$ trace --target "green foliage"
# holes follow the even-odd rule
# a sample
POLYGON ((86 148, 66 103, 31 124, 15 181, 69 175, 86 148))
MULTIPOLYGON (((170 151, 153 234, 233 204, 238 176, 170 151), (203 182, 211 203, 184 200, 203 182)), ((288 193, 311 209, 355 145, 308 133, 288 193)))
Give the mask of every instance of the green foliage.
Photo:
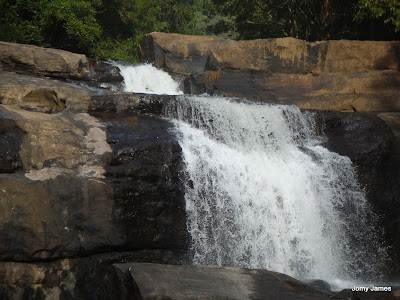
POLYGON ((129 62, 134 63, 139 61, 137 50, 137 46, 138 42, 132 38, 130 38, 120 41, 116 41, 110 38, 102 40, 97 44, 93 50, 93 55, 96 59, 105 60, 109 60, 129 62))
POLYGON ((0 0, 0 40, 59 48, 81 53, 104 60, 110 59, 128 61, 137 61, 137 45, 144 34, 155 31, 208 35, 216 35, 228 38, 250 39, 289 36, 309 40, 337 39, 341 38, 352 39, 396 39, 395 31, 400 33, 400 0, 232 0, 0 0))
POLYGON ((358 11, 355 16, 356 20, 362 21, 370 18, 375 19, 381 19, 386 23, 391 24, 394 28, 396 32, 400 31, 400 0, 360 0, 358 4, 358 11))
POLYGON ((97 10, 101 7, 101 0, 95 0, 87 1, 81 0, 48 0, 41 14, 41 30, 45 40, 57 47, 62 47, 69 50, 74 50, 80 52, 90 53, 92 47, 101 36, 102 30, 96 19, 97 10))
POLYGON ((39 15, 42 8, 42 5, 36 1, 28 0, 0 0, 0 40, 22 43, 40 44, 44 44, 44 38, 42 37, 39 25, 40 21, 39 15))
POLYGON ((0 40, 21 43, 26 43, 65 49, 70 51, 79 52, 102 59, 121 59, 127 61, 137 60, 136 48, 144 34, 155 31, 176 32, 187 33, 189 24, 193 18, 192 1, 154 0, 0 0, 0 40))
POLYGON ((241 38, 247 39, 273 37, 283 37, 287 36, 310 40, 318 40, 339 37, 345 35, 352 30, 352 16, 348 13, 353 11, 354 1, 326 0, 288 0, 284 1, 278 0, 230 0, 228 1, 222 1, 224 6, 235 19, 235 24, 241 38))
POLYGON ((189 26, 189 33, 199 35, 216 35, 221 37, 235 39, 239 37, 235 29, 234 18, 230 15, 228 10, 226 10, 224 3, 210 0, 200 0, 195 2, 193 6, 193 10, 195 11, 193 20, 189 26))
POLYGON ((386 39, 397 38, 393 31, 400 31, 400 0, 283 0, 213 0, 232 16, 240 38, 248 39, 274 37, 283 37, 287 36, 310 40, 338 39, 342 38, 349 39, 386 39), (392 28, 386 25, 391 24, 392 28))

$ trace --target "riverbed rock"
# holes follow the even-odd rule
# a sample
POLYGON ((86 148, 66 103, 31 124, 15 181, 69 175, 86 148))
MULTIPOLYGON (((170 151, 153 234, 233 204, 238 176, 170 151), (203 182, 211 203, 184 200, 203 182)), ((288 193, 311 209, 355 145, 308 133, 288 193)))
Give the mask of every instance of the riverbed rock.
POLYGON ((170 72, 188 75, 185 81, 185 91, 197 94, 205 93, 250 99, 257 101, 281 104, 293 104, 305 109, 332 110, 336 111, 383 112, 400 111, 400 42, 352 41, 344 40, 332 41, 308 42, 292 38, 282 38, 246 41, 218 40, 209 38, 209 45, 204 46, 205 37, 197 39, 192 36, 158 33, 151 33, 144 38, 141 45, 141 57, 170 72), (202 55, 191 55, 192 51, 197 51, 203 49, 202 55))
POLYGON ((32 45, 27 45, 4 42, 0 42, 0 70, 9 71, 13 71, 18 73, 45 76, 64 79, 74 79, 90 81, 111 82, 121 82, 122 78, 118 68, 107 63, 88 58, 82 54, 77 54, 62 50, 48 48, 44 48, 32 45))

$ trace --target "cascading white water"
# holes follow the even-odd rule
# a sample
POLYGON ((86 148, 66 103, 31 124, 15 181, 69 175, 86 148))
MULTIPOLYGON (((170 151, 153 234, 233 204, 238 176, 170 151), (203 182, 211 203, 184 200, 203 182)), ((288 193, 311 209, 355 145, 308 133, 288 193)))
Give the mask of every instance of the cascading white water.
POLYGON ((311 114, 302 112, 295 106, 261 105, 205 96, 179 96, 176 102, 171 102, 166 108, 165 115, 173 120, 182 150, 186 169, 186 207, 188 219, 188 230, 192 239, 193 263, 200 264, 269 269, 291 275, 299 279, 313 278, 326 280, 336 289, 352 287, 354 283, 379 279, 379 269, 385 260, 384 248, 380 249, 376 233, 367 219, 368 209, 364 193, 357 184, 354 168, 349 158, 331 152, 322 146, 322 139, 314 133, 314 120, 311 114))
MULTIPOLYGON (((292 106, 263 105, 223 98, 186 96, 179 96, 176 102, 171 102, 165 109, 165 114, 174 124, 182 150, 185 164, 186 206, 189 232, 192 240, 193 263, 197 264, 269 269, 291 275, 299 279, 322 279, 330 283, 333 289, 349 288, 357 284, 373 283, 379 281, 381 267, 386 260, 385 247, 380 247, 378 234, 373 228, 374 217, 369 211, 365 196, 356 181, 354 168, 349 158, 331 152, 322 146, 322 138, 314 133, 314 117, 292 106)), ((149 65, 128 66, 118 65, 124 78, 125 91, 159 94, 182 94, 177 83, 168 74, 149 65)))
POLYGON ((162 70, 156 68, 150 64, 132 65, 125 65, 118 63, 114 63, 120 70, 120 72, 124 79, 124 92, 130 92, 156 94, 179 95, 184 93, 180 90, 179 83, 174 80, 168 73, 162 70))

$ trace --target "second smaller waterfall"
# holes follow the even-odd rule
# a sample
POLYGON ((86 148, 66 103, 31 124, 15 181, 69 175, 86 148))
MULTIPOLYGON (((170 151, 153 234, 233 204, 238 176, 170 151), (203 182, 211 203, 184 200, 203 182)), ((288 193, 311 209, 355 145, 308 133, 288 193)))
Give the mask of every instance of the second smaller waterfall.
POLYGON ((128 65, 117 63, 115 65, 119 68, 122 75, 124 79, 124 91, 127 92, 154 94, 179 95, 184 93, 180 90, 179 83, 172 78, 168 73, 162 70, 158 69, 150 64, 128 65))

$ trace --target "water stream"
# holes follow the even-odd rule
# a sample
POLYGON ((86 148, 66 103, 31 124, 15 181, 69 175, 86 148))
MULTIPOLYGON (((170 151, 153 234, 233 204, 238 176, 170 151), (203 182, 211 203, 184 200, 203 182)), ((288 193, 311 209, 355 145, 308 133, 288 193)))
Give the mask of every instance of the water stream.
POLYGON ((166 72, 156 68, 150 64, 133 65, 117 63, 113 63, 120 69, 120 72, 124 79, 124 91, 129 92, 156 94, 178 95, 183 93, 180 89, 179 84, 166 72))

